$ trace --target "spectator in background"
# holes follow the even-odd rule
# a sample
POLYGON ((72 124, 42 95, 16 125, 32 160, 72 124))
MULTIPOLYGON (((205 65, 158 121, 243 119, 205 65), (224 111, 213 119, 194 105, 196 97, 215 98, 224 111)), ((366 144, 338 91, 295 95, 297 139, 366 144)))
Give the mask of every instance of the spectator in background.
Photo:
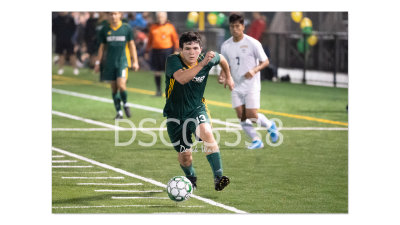
POLYGON ((90 16, 86 23, 86 24, 84 32, 84 40, 86 47, 86 52, 88 53, 89 57, 89 67, 93 69, 94 65, 97 55, 96 54, 98 48, 97 41, 97 34, 96 29, 98 21, 99 14, 94 12, 90 12, 90 16))
MULTIPOLYGON (((84 37, 86 22, 89 18, 90 14, 86 12, 75 12, 73 13, 72 13, 76 25, 76 29, 74 34, 72 38, 72 40, 74 47, 74 53, 76 56, 76 62, 77 68, 82 68, 83 66, 83 62, 88 58, 86 53, 87 51, 86 46, 84 41, 84 37)), ((79 70, 77 69, 73 71, 75 75, 79 75, 79 70)))
POLYGON ((128 17, 129 19, 128 23, 131 25, 132 29, 137 30, 142 30, 146 28, 147 26, 147 21, 143 18, 142 13, 135 13, 137 14, 130 13, 128 17))
POLYGON ((161 76, 165 70, 165 66, 166 58, 175 51, 178 51, 179 45, 178 35, 173 25, 167 21, 167 12, 157 12, 156 15, 157 19, 157 23, 150 26, 148 40, 146 48, 145 59, 148 60, 149 58, 149 51, 150 53, 150 62, 152 71, 154 71, 156 87, 156 96, 161 96, 161 76))
POLYGON ((74 67, 74 74, 77 75, 79 74, 79 70, 77 69, 76 62, 76 57, 74 53, 74 47, 72 42, 72 38, 76 30, 76 25, 73 18, 66 12, 59 12, 57 17, 54 18, 52 25, 52 31, 55 35, 56 39, 56 46, 55 53, 59 55, 58 66, 59 68, 57 73, 61 76, 64 72, 64 69, 63 69, 66 59, 69 59, 70 64, 74 67))
POLYGON ((261 38, 263 33, 266 28, 266 18, 258 12, 254 12, 252 13, 253 19, 247 31, 247 35, 248 35, 254 38, 259 41, 261 41, 261 38))
MULTIPOLYGON (((101 31, 104 26, 109 26, 108 16, 106 12, 99 12, 99 16, 96 27, 96 49, 98 49, 100 45, 100 35, 101 31)), ((104 67, 105 61, 107 54, 107 49, 103 49, 103 55, 101 59, 99 59, 100 61, 99 69, 100 73, 100 81, 104 81, 105 79, 104 72, 104 67)))

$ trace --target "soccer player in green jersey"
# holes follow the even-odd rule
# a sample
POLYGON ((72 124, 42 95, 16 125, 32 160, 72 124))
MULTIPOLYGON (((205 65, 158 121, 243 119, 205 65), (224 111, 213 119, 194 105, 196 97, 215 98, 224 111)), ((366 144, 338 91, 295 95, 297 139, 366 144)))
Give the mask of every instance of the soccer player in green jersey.
POLYGON ((215 52, 210 51, 205 54, 201 54, 202 48, 202 41, 198 32, 186 32, 181 35, 179 42, 180 53, 171 55, 167 58, 166 65, 166 103, 164 109, 164 114, 167 118, 167 128, 168 134, 173 145, 178 154, 178 161, 187 178, 191 181, 194 187, 198 187, 196 183, 197 179, 195 171, 192 164, 192 134, 194 133, 203 140, 204 144, 203 149, 210 164, 214 177, 215 190, 220 191, 224 189, 229 183, 229 178, 223 175, 222 162, 218 145, 213 135, 208 114, 203 96, 207 81, 210 69, 219 63, 226 76, 224 87, 228 86, 231 91, 234 87, 233 79, 231 78, 228 64, 225 58, 221 55, 215 52))
POLYGON ((127 24, 121 21, 122 14, 119 12, 109 12, 110 19, 110 23, 102 28, 99 35, 100 43, 97 60, 95 64, 95 71, 99 72, 99 65, 102 58, 105 47, 107 47, 107 53, 103 72, 104 74, 104 80, 111 82, 112 96, 117 114, 115 119, 123 119, 123 114, 121 108, 121 100, 122 100, 125 113, 128 118, 131 116, 130 110, 127 103, 126 79, 128 75, 128 66, 130 67, 136 72, 139 68, 138 59, 135 45, 133 39, 133 33, 131 27, 127 24))

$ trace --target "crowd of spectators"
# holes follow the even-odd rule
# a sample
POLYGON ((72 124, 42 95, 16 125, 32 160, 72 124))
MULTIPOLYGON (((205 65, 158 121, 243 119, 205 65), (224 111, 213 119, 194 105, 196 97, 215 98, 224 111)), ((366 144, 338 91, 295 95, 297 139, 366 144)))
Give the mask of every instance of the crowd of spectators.
MULTIPOLYGON (((63 74, 64 70, 63 67, 65 63, 69 63, 74 69, 73 71, 75 75, 79 75, 79 68, 88 67, 93 69, 99 45, 97 36, 102 27, 108 24, 108 16, 106 12, 53 12, 52 19, 52 29, 54 36, 54 49, 55 55, 54 60, 58 67, 58 74, 63 74)), ((140 68, 146 70, 151 70, 150 63, 145 55, 149 34, 149 29, 151 25, 157 22, 156 16, 156 12, 123 12, 123 22, 128 23, 132 28, 139 60, 140 68)), ((246 33, 258 40, 260 40, 263 32, 266 30, 266 17, 259 13, 253 13, 253 19, 245 21, 247 28, 246 33)), ((229 34, 229 30, 227 30, 226 34, 229 34)))

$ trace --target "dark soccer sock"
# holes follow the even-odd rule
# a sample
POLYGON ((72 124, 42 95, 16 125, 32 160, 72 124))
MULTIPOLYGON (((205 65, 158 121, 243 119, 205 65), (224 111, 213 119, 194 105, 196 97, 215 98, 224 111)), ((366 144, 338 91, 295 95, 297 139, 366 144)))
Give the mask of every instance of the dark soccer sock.
POLYGON ((193 165, 192 167, 192 163, 191 165, 187 167, 183 167, 185 166, 180 165, 186 176, 192 177, 196 177, 196 175, 193 165))
POLYGON ((125 89, 124 91, 120 91, 120 94, 122 102, 125 104, 127 103, 127 92, 125 89))
POLYGON ((216 177, 221 177, 223 173, 222 162, 220 155, 220 152, 215 152, 206 156, 208 161, 209 161, 211 167, 214 175, 214 179, 216 177))
POLYGON ((118 92, 114 93, 112 93, 112 97, 114 102, 114 105, 117 112, 119 112, 121 109, 121 103, 120 103, 121 101, 120 96, 118 92))
POLYGON ((157 91, 161 91, 161 76, 155 76, 155 84, 156 82, 157 91))

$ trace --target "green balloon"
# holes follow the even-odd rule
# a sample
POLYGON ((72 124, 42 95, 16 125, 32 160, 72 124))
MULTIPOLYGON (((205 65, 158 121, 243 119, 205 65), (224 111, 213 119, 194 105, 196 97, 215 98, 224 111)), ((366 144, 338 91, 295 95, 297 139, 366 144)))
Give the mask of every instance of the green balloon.
POLYGON ((193 28, 195 24, 195 22, 190 20, 187 20, 186 23, 186 27, 189 28, 193 28))
POLYGON ((312 27, 305 27, 302 29, 302 33, 307 35, 311 35, 312 33, 312 27))
POLYGON ((223 24, 224 23, 226 18, 225 14, 221 13, 218 13, 217 16, 217 25, 219 25, 219 26, 223 24))
POLYGON ((302 38, 298 40, 297 44, 297 48, 300 53, 304 54, 305 50, 306 51, 310 50, 309 49, 309 45, 306 41, 305 45, 306 43, 306 47, 304 52, 304 49, 304 39, 302 38))

